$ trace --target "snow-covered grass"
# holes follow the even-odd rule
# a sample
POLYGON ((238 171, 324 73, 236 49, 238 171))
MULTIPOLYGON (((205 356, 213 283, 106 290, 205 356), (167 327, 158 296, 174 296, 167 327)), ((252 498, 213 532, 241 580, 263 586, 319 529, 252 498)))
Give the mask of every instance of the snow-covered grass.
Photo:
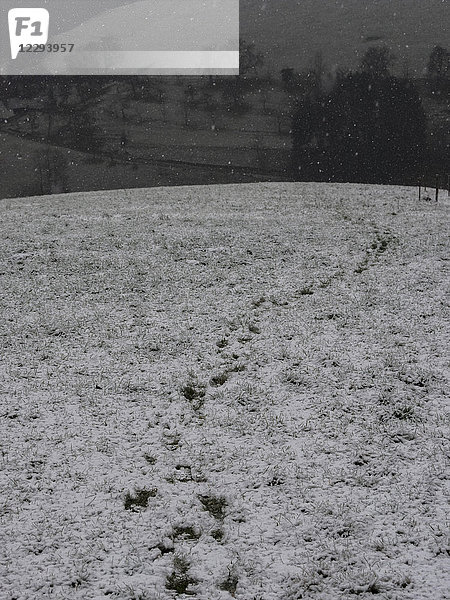
POLYGON ((449 202, 419 204, 412 188, 316 184, 256 184, 99 192, 3 201, 0 206, 1 289, 0 536, 0 599, 77 599, 164 600, 191 595, 202 600, 279 600, 361 598, 436 600, 449 599, 448 486, 449 428, 448 412, 449 336, 448 304, 449 202))

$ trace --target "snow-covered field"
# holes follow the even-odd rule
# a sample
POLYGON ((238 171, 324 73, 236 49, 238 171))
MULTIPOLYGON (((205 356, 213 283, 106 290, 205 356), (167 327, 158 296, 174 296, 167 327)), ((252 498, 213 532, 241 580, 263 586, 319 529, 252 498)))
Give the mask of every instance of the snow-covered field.
POLYGON ((435 600, 450 598, 448 389, 449 367, 449 201, 419 203, 413 188, 315 184, 260 184, 117 191, 1 201, 0 208, 0 339, 2 358, 0 382, 0 600, 75 599, 165 600, 189 595, 204 600, 278 600, 364 598, 435 600))

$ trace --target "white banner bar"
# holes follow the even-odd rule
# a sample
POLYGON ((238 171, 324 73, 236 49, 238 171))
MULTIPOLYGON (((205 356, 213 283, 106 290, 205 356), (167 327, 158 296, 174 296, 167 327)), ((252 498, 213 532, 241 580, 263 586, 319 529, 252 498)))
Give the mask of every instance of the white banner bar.
POLYGON ((90 52, 90 61, 96 63, 98 58, 98 66, 115 69, 239 69, 239 51, 106 51, 108 52, 101 51, 96 53, 90 52))

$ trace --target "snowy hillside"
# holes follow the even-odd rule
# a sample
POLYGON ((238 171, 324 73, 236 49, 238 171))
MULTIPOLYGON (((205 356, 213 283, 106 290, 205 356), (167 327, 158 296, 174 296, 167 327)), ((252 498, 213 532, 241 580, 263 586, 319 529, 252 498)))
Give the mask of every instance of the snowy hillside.
POLYGON ((448 488, 449 426, 448 416, 449 338, 448 308, 449 201, 419 203, 413 188, 291 183, 144 189, 4 200, 0 204, 0 342, 1 346, 0 469, 0 599, 165 600, 189 596, 203 600, 327 600, 377 597, 392 600, 442 600, 449 597, 448 488))

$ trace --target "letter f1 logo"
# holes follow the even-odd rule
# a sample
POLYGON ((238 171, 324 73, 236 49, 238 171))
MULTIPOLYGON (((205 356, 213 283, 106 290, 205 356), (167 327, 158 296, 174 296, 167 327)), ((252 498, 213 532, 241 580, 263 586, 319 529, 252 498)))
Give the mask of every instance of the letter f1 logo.
POLYGON ((21 45, 32 44, 46 44, 48 39, 49 23, 49 14, 47 10, 43 8, 15 8, 8 11, 8 18, 10 41, 12 59, 16 59, 18 53, 21 45))

